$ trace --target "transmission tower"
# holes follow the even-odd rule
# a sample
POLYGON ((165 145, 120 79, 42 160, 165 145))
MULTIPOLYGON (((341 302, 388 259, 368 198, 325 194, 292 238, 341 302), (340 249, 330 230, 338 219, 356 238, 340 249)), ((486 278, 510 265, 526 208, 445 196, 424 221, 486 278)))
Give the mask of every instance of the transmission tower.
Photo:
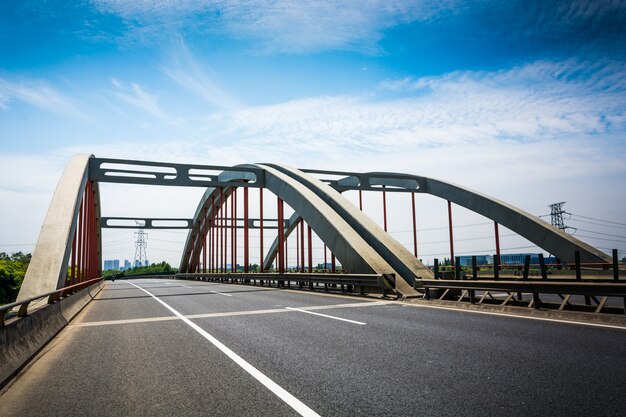
POLYGON ((566 229, 573 228, 564 224, 563 214, 571 214, 562 209, 565 202, 561 202, 548 205, 551 209, 551 214, 550 212, 551 220, 551 224, 561 230, 565 231, 566 229))
POLYGON ((143 229, 139 229, 138 231, 134 233, 135 237, 135 249, 134 266, 144 266, 144 264, 147 260, 146 250, 147 246, 147 240, 148 234, 143 231, 143 229))

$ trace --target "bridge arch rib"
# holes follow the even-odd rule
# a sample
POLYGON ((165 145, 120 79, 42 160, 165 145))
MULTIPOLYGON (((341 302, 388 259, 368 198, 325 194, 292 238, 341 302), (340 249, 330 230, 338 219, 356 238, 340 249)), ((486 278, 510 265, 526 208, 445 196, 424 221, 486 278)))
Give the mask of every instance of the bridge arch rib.
MULTIPOLYGON (((101 275, 101 249, 99 188, 97 182, 89 180, 89 162, 93 155, 81 154, 73 157, 66 167, 58 183, 38 238, 32 257, 17 298, 18 301, 65 287, 68 278, 81 279, 94 278, 101 275), (82 260, 74 269, 74 262, 68 277, 68 266, 73 247, 77 253, 84 255, 82 260), (75 237, 81 235, 82 248, 76 246, 75 237), (79 217, 85 221, 79 225, 79 217)), ((75 261, 76 252, 72 257, 75 261)))
POLYGON ((610 263, 612 259, 601 251, 553 226, 538 217, 507 203, 489 196, 462 186, 441 180, 407 174, 390 173, 386 172, 358 173, 306 170, 305 172, 340 175, 346 175, 343 179, 326 181, 332 186, 340 191, 351 190, 375 190, 380 191, 380 186, 388 186, 408 192, 426 193, 444 199, 482 215, 506 227, 562 260, 568 263, 573 263, 576 250, 580 253, 582 262, 591 263, 610 263))
MULTIPOLYGON (((310 206, 322 207, 332 213, 337 222, 337 230, 347 226, 353 233, 353 238, 362 242, 379 255, 383 262, 401 278, 410 285, 416 277, 432 277, 432 272, 409 252, 406 248, 387 233, 343 196, 341 192, 348 190, 379 190, 383 186, 400 191, 427 193, 454 203, 473 211, 501 224, 566 262, 573 262, 575 250, 580 252, 582 261, 606 263, 611 260, 600 251, 557 229, 540 219, 516 207, 475 191, 450 183, 429 178, 404 174, 379 172, 367 173, 347 173, 328 171, 300 170, 290 167, 272 164, 245 165, 263 169, 265 187, 287 202, 296 211, 288 223, 292 226, 303 218, 338 257, 340 262, 353 272, 366 272, 366 268, 352 266, 344 262, 345 256, 339 256, 341 245, 336 244, 334 235, 320 234, 320 225, 314 224, 318 214, 302 215, 301 210, 310 210, 310 206), (347 174, 338 180, 321 180, 308 173, 337 174, 347 174), (283 190, 288 184, 289 192, 283 190)), ((266 269, 274 261, 279 244, 277 238, 271 246, 263 262, 266 269)), ((286 238, 296 227, 288 227, 285 231, 286 238)))
MULTIPOLYGON (((402 276, 364 239, 332 208, 323 200, 306 187, 284 173, 270 166, 260 164, 255 166, 263 169, 264 177, 264 187, 273 193, 291 207, 310 225, 312 229, 325 243, 337 258, 350 272, 361 273, 394 274, 397 278, 402 276)), ((191 270, 193 265, 184 259, 193 253, 199 253, 199 245, 194 237, 200 235, 199 231, 202 226, 202 215, 208 197, 215 194, 215 190, 207 190, 196 212, 193 231, 190 231, 183 258, 181 262, 181 270, 191 270)), ((405 283, 395 284, 402 293, 409 293, 413 290, 405 283)))

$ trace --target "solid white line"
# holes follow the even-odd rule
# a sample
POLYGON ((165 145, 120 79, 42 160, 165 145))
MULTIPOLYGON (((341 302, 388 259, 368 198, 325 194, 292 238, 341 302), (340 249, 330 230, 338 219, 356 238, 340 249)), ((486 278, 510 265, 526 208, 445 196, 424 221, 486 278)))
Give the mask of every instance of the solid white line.
POLYGON ((228 294, 215 291, 211 291, 209 292, 213 293, 226 296, 232 297, 232 294, 228 294))
POLYGON ((285 308, 289 310, 298 311, 303 313, 315 315, 324 317, 337 320, 343 321, 359 325, 366 325, 366 323, 342 318, 323 314, 296 308, 286 307, 285 308))
POLYGON ((234 352, 214 337, 163 301, 148 291, 132 283, 130 284, 134 286, 149 295, 169 310, 201 335, 224 353, 232 360, 286 403, 302 416, 320 417, 319 415, 291 394, 234 352))
POLYGON ((596 327, 615 329, 622 330, 626 330, 625 327, 618 325, 585 322, 580 321, 531 316, 516 314, 478 310, 463 309, 451 307, 408 303, 401 303, 404 305, 411 307, 438 309, 451 311, 490 315, 532 320, 545 321, 557 323, 578 325, 596 327))

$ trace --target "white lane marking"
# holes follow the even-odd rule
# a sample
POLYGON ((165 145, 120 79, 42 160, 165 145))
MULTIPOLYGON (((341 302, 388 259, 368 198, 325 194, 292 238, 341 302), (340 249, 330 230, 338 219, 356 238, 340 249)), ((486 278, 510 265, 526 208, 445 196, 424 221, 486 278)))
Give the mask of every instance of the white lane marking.
POLYGON ((189 286, 182 285, 182 287, 190 289, 193 289, 193 287, 189 286))
POLYGON ((491 315, 533 320, 544 321, 566 324, 570 324, 586 326, 606 328, 622 330, 626 330, 626 327, 618 325, 595 323, 553 318, 529 316, 522 315, 488 311, 476 310, 469 310, 451 307, 406 303, 404 304, 411 307, 438 309, 452 311, 491 315))
POLYGON ((289 307, 285 307, 285 309, 296 311, 309 314, 337 320, 343 321, 359 325, 366 325, 366 323, 342 318, 314 312, 296 308, 289 307))
POLYGON ((226 296, 232 297, 232 294, 223 293, 215 291, 211 291, 209 292, 213 293, 226 296))
MULTIPOLYGON (((305 310, 314 310, 340 308, 363 307, 372 307, 397 303, 392 301, 390 302, 372 302, 330 305, 314 306, 296 308, 289 310, 282 308, 259 310, 249 310, 229 312, 205 313, 194 314, 184 316, 190 319, 230 317, 234 316, 255 315, 281 313, 290 313, 305 310)), ((175 316, 164 316, 157 317, 130 319, 76 323, 72 322, 68 325, 75 327, 84 327, 108 325, 130 324, 139 323, 178 320, 179 318, 175 316)), ((411 305, 404 305, 405 308, 411 305)))
POLYGON ((90 322, 76 323, 70 325, 73 327, 80 327, 103 326, 108 325, 127 324, 153 322, 167 321, 174 320, 179 320, 179 318, 175 316, 163 316, 159 317, 142 318, 134 319, 126 319, 116 320, 102 321, 90 322))
POLYGON ((319 415, 256 368, 203 329, 184 316, 172 307, 148 291, 132 283, 130 284, 134 286, 149 295, 182 320, 225 354, 232 360, 286 403, 302 416, 320 417, 319 415))

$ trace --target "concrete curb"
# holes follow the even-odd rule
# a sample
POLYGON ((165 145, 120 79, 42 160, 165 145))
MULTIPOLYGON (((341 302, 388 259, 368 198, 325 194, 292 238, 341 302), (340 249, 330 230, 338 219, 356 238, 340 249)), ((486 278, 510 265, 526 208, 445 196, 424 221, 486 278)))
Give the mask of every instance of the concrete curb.
POLYGON ((52 305, 48 305, 33 312, 26 317, 20 318, 11 322, 4 328, 0 328, 0 390, 48 343, 93 299, 102 288, 104 284, 99 282, 75 294, 52 305))

